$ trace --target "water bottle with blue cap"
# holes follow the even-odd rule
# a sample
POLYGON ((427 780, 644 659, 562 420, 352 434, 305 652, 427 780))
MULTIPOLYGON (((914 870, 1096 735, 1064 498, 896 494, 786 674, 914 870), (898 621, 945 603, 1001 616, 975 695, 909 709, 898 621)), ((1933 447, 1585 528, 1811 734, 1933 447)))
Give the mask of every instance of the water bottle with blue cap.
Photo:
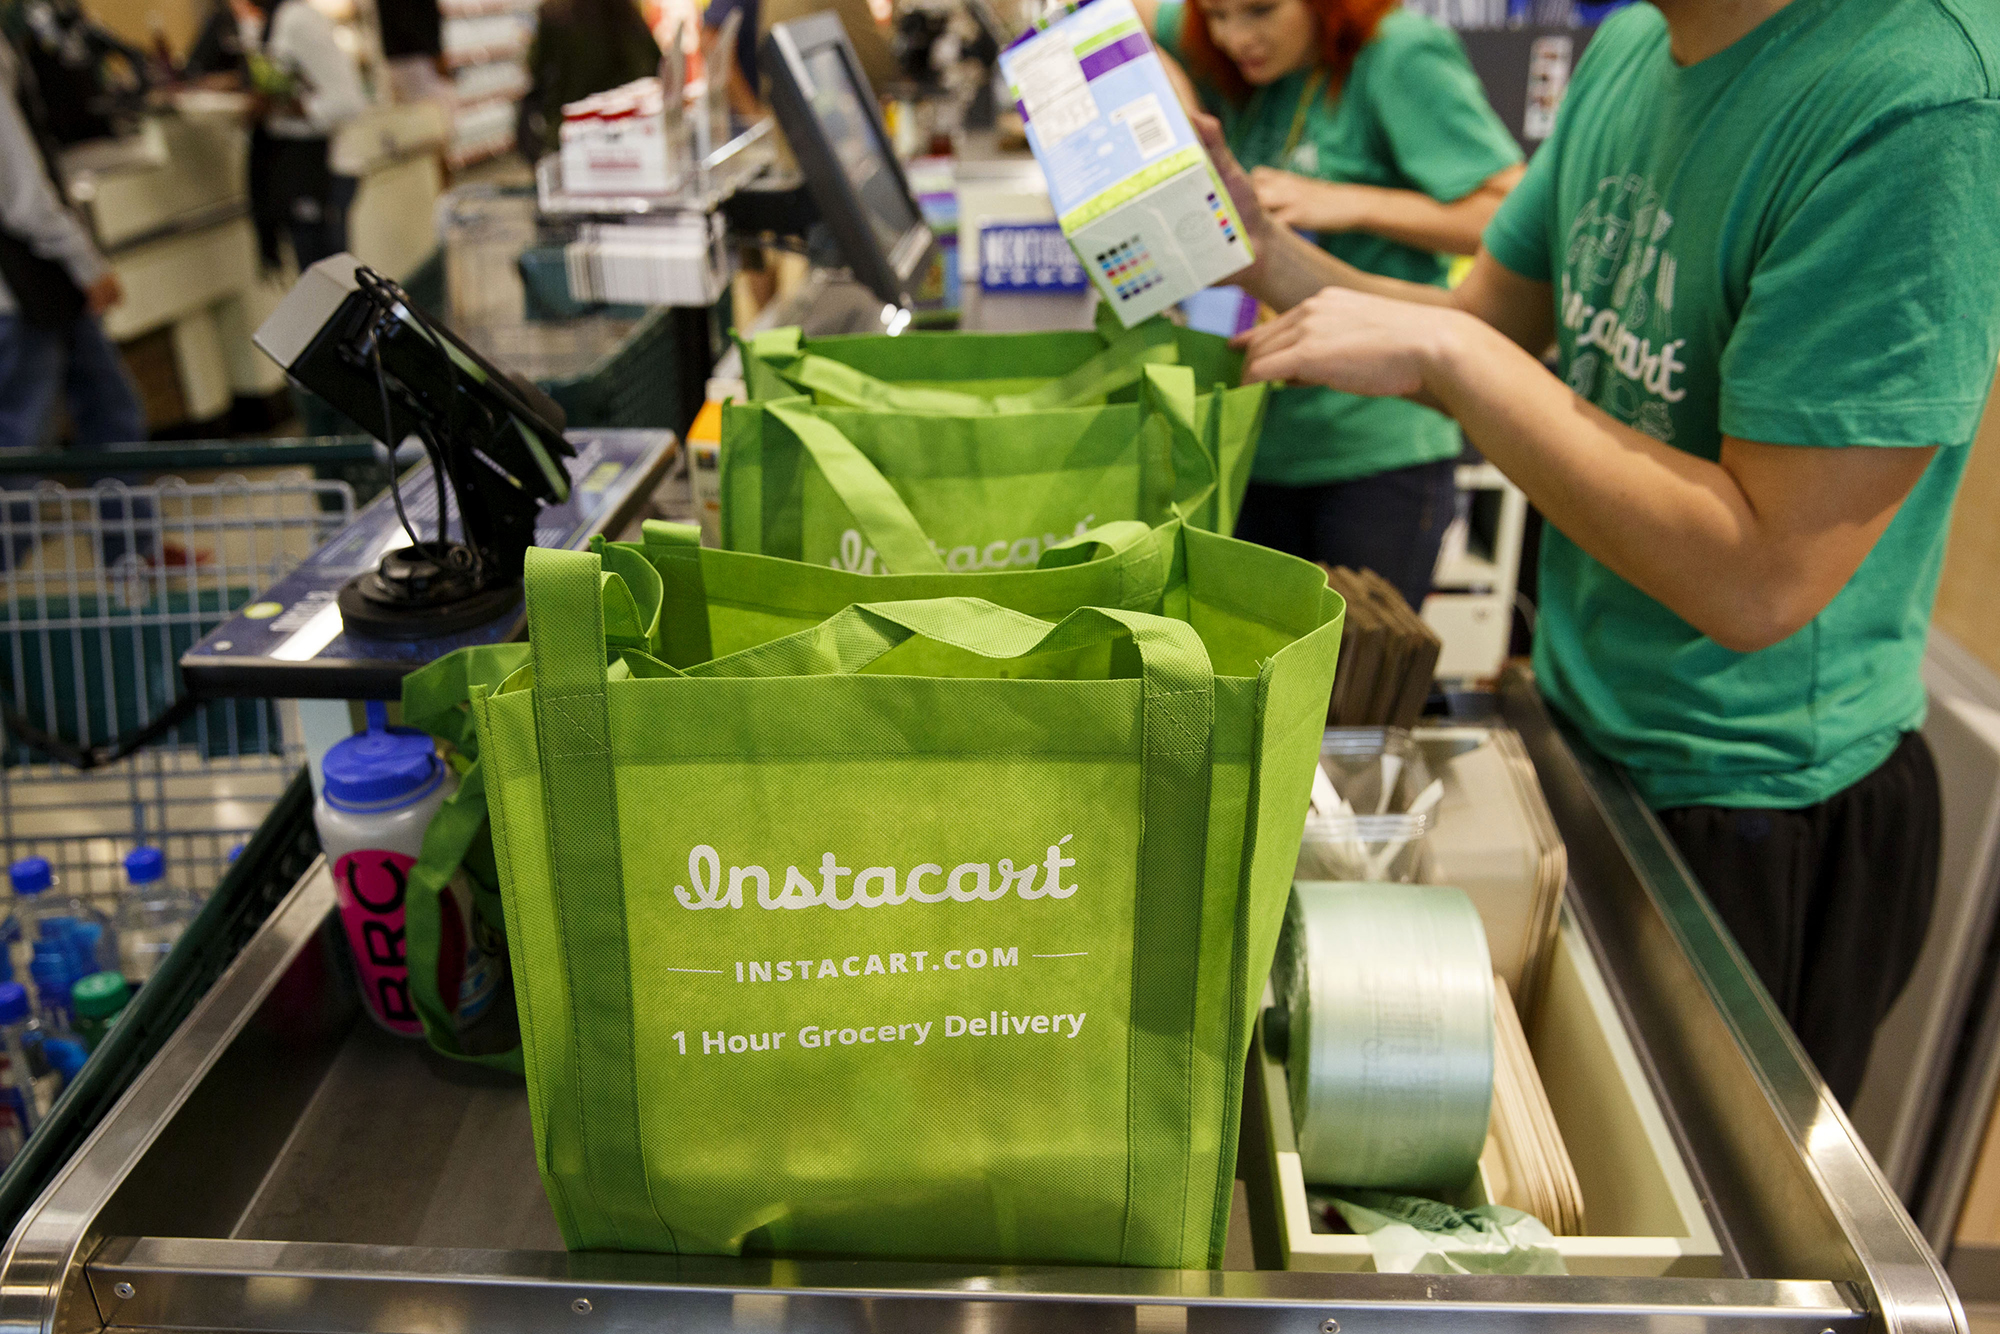
POLYGON ((55 931, 77 954, 78 977, 103 968, 116 966, 117 953, 112 917, 79 895, 65 892, 48 859, 33 855, 12 863, 8 876, 16 897, 13 920, 19 935, 0 927, 0 933, 15 949, 20 969, 28 966, 37 943, 51 934, 44 925, 51 921, 67 923, 55 931))
POLYGON ((123 859, 129 887, 117 913, 116 926, 121 972, 135 983, 147 981, 169 953, 186 927, 200 911, 200 899, 168 882, 164 852, 156 847, 142 845, 123 859))
MULTIPOLYGON (((423 1029, 411 997, 405 931, 405 893, 431 819, 458 787, 457 777, 438 754, 432 738, 414 729, 388 726, 385 706, 375 701, 368 704, 368 730, 333 745, 323 759, 321 792, 314 814, 324 854, 334 871, 341 920, 351 947, 368 1011, 384 1028, 404 1036, 423 1037, 423 1029)), ((462 1032, 489 1010, 505 976, 505 954, 474 911, 471 889, 459 871, 441 897, 438 990, 462 1032)))
POLYGON ((37 1086, 35 1066, 43 1061, 41 1050, 42 1034, 33 1014, 26 988, 17 982, 0 983, 0 1055, 4 1055, 6 1068, 0 1075, 0 1106, 10 1113, 24 1138, 38 1125, 45 1112, 37 1086))

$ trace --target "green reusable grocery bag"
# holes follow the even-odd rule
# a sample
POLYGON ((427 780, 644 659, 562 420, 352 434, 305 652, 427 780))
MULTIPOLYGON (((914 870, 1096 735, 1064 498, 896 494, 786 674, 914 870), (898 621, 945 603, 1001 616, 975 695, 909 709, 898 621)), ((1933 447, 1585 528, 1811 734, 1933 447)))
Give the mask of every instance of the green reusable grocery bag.
MULTIPOLYGON (((643 545, 593 542, 607 569, 620 576, 602 585, 607 651, 648 650, 678 666, 695 664, 810 627, 855 601, 972 594, 1030 614, 1058 617, 1085 604, 1156 610, 1167 593, 1178 523, 1156 532, 1134 522, 1110 524, 1045 550, 1040 569, 968 575, 869 576, 759 556, 702 549, 694 526, 647 521, 643 545)), ((442 895, 461 868, 470 877, 481 918, 494 937, 504 937, 487 819, 484 777, 469 705, 475 690, 495 688, 531 659, 529 645, 514 643, 458 651, 403 678, 403 721, 446 742, 461 774, 461 786, 432 819, 406 889, 406 927, 412 1001, 434 1050, 455 1059, 520 1073, 520 1049, 505 1039, 498 1010, 468 1048, 436 979, 442 927, 442 895)))
POLYGON ((724 407, 719 475, 722 546, 867 573, 965 572, 1036 566, 1041 549, 1100 524, 1130 519, 1154 525, 1177 513, 1201 528, 1230 531, 1247 482, 1247 467, 1226 475, 1221 457, 1249 454, 1262 416, 1266 385, 1199 395, 1185 366, 1146 366, 1137 403, 997 416, 949 416, 810 406, 798 398, 724 407))
POLYGON ((1029 333, 911 332, 898 335, 842 335, 807 340, 796 326, 736 337, 743 356, 746 390, 753 402, 807 393, 817 404, 891 411, 978 415, 1086 406, 1135 399, 1141 368, 1154 364, 1187 365, 1201 389, 1240 384, 1242 359, 1221 337, 1182 328, 1159 316, 1126 331, 1108 309, 1100 306, 1097 331, 1045 331, 1029 333))
MULTIPOLYGON (((526 571, 532 662, 474 704, 508 927, 539 1165, 566 1242, 573 1247, 716 1253, 827 1254, 1201 1267, 1218 1263, 1230 1204, 1240 1081, 1255 996, 1275 946, 1337 653, 1342 606, 1309 564, 1172 524, 1152 535, 1168 559, 1159 612, 1087 607, 1050 622, 962 596, 849 607, 801 632, 686 667, 606 645, 606 588, 623 579, 589 554, 531 551, 526 571)), ((669 543, 655 569, 717 554, 669 543)))

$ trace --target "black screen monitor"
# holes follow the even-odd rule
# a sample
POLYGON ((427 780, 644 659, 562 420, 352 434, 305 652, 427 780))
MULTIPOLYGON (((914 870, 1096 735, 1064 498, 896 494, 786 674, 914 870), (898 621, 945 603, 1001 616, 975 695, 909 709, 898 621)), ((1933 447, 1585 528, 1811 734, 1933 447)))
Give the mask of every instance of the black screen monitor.
POLYGON ((836 13, 829 11, 772 26, 761 58, 771 80, 772 104, 819 209, 856 278, 887 303, 908 307, 934 243, 893 149, 858 58, 836 13))

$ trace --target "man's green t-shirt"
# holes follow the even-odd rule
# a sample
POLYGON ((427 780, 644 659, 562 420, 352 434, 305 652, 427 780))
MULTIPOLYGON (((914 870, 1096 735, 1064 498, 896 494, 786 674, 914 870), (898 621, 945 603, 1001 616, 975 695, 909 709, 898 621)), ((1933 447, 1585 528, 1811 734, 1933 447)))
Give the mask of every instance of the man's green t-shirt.
POLYGON ((1562 372, 1573 389, 1626 423, 1703 459, 1717 459, 1723 435, 1764 443, 1838 448, 1942 446, 1851 581, 1811 623, 1778 645, 1746 655, 1720 646, 1549 528, 1543 541, 1535 663, 1543 692, 1602 752, 1628 766, 1650 804, 1797 807, 1821 801, 1870 773, 1925 716, 1920 669, 1952 503, 2000 354, 2000 5, 1988 0, 1795 0, 1727 50, 1686 68, 1673 63, 1664 18, 1647 4, 1608 19, 1579 64, 1552 136, 1487 231, 1486 245, 1508 270, 1554 285, 1562 372))
MULTIPOLYGON (((1520 150, 1490 106, 1456 36, 1427 18, 1396 9, 1387 15, 1357 57, 1344 87, 1332 98, 1322 90, 1306 109, 1297 143, 1288 154, 1285 147, 1312 74, 1300 70, 1254 92, 1237 106, 1208 86, 1199 87, 1204 103, 1222 122, 1233 151, 1244 167, 1270 166, 1317 179, 1418 191, 1444 202, 1457 201, 1521 158, 1520 150)), ((1457 456, 1460 451, 1459 429, 1447 417, 1403 400, 1362 398, 1313 387, 1278 389, 1267 412, 1252 473, 1258 482, 1298 487, 1341 481, 1457 456)), ((1327 252, 1370 273, 1437 285, 1445 283, 1448 264, 1437 254, 1364 233, 1334 233, 1317 238, 1327 252)), ((1178 59, 1184 10, 1181 0, 1161 4, 1155 25, 1161 47, 1178 59)))

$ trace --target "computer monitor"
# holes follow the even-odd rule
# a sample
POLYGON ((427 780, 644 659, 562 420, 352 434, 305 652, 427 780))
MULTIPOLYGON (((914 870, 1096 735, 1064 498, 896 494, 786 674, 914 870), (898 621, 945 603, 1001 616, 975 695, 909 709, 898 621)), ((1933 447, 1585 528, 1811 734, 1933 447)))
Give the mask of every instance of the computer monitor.
POLYGON ((796 156, 815 201, 855 277, 888 304, 909 306, 934 242, 895 154, 859 60, 836 13, 825 12, 773 26, 761 57, 771 81, 772 106, 796 156))

